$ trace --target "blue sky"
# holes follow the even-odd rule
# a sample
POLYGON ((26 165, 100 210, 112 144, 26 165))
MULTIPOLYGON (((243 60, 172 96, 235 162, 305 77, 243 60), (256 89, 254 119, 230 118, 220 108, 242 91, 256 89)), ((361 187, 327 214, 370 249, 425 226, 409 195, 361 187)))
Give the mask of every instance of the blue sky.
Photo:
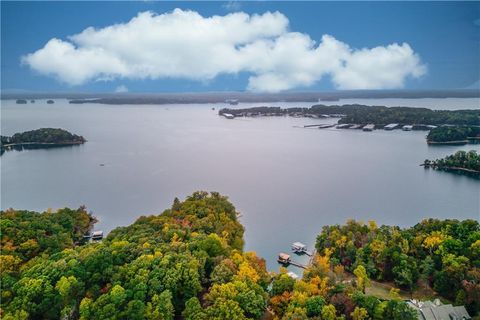
MULTIPOLYGON (((480 63, 480 2, 267 2, 228 3, 222 2, 1 2, 1 90, 15 89, 38 91, 112 92, 124 88, 131 92, 230 91, 236 90, 275 91, 289 90, 382 89, 398 88, 413 89, 452 89, 478 86, 480 63), (100 34, 85 34, 76 42, 68 38, 90 27, 100 29, 116 24, 124 24, 127 30, 140 30, 128 22, 140 12, 153 11, 154 15, 144 17, 147 26, 156 25, 156 14, 169 16, 176 7, 183 10, 177 16, 181 35, 189 32, 188 26, 183 26, 188 10, 196 12, 201 23, 213 15, 224 16, 240 11, 250 15, 278 11, 282 16, 260 18, 273 29, 266 36, 261 30, 251 31, 257 35, 232 44, 232 51, 244 46, 260 50, 255 53, 236 52, 217 63, 223 56, 216 56, 200 45, 226 47, 216 36, 206 36, 194 46, 188 46, 192 39, 187 34, 182 47, 172 40, 148 40, 137 42, 138 35, 131 35, 131 43, 143 51, 152 49, 152 44, 159 45, 153 49, 159 61, 134 57, 124 48, 119 53, 115 41, 122 30, 113 32, 102 44, 100 34), (72 45, 72 56, 63 56, 56 66, 57 50, 72 45), (104 66, 111 58, 118 58, 122 66, 104 66), (192 74, 185 75, 177 66, 192 66, 192 74), (53 38, 60 39, 55 48, 47 48, 46 44, 53 38), (315 50, 321 44, 335 46, 335 50, 315 50), (83 58, 82 53, 93 47, 97 54, 83 58), (267 43, 274 43, 275 48, 267 51, 260 49, 267 43), (67 67, 73 66, 71 71, 58 70, 61 63, 67 67), (278 44, 283 41, 290 52, 285 53, 278 44), (165 48, 178 54, 163 55, 165 48), (267 68, 261 59, 269 63, 269 54, 273 62, 267 68), (102 58, 97 53, 105 51, 109 54, 102 58), (199 60, 193 59, 197 46, 199 60), (38 53, 26 60, 21 58, 34 53, 38 53), (330 35, 332 40, 321 38, 326 34, 330 35), (306 61, 313 55, 311 67, 306 61), (401 47, 388 47, 397 42, 401 47), (335 70, 329 65, 339 63, 335 70), (169 64, 169 59, 179 60, 169 64), (379 51, 370 49, 380 47, 379 51)), ((233 37, 244 30, 225 28, 233 37)), ((255 29, 250 19, 239 26, 255 29)), ((158 30, 159 37, 163 37, 162 30, 158 30)), ((148 26, 144 33, 151 33, 148 26)), ((229 25, 225 20, 221 25, 229 25)))

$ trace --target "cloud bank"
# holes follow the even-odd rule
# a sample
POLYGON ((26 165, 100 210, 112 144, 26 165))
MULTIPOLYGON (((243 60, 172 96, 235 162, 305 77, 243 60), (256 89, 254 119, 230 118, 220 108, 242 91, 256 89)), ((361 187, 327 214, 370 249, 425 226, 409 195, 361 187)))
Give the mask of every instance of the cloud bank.
POLYGON ((171 12, 158 15, 152 12, 142 12, 128 22, 97 29, 90 27, 64 40, 53 38, 46 43, 43 48, 22 57, 22 62, 41 74, 52 76, 69 85, 80 85, 91 81, 123 79, 158 79, 173 78, 208 81, 221 74, 236 74, 243 72, 249 73, 248 90, 263 92, 274 92, 312 85, 324 77, 329 77, 337 89, 390 89, 403 87, 407 77, 417 78, 426 73, 426 67, 408 43, 387 45, 371 48, 355 49, 329 35, 323 35, 318 44, 307 34, 290 31, 288 17, 278 12, 269 12, 259 15, 249 15, 240 11, 222 16, 203 17, 198 12, 176 9, 171 12))

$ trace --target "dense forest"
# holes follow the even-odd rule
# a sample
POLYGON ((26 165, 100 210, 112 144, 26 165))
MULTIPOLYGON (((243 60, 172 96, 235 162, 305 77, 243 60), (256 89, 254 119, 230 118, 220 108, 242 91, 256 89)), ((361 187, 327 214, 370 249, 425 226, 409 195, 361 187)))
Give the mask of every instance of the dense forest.
POLYGON ((467 151, 458 151, 454 154, 446 156, 445 158, 433 160, 426 159, 423 165, 427 168, 432 168, 440 170, 460 172, 460 173, 465 172, 463 173, 475 174, 475 176, 480 176, 480 156, 475 150, 467 151))
POLYGON ((38 213, 10 210, 1 213, 2 229, 2 295, 1 306, 3 319, 171 319, 182 316, 186 319, 233 319, 258 318, 264 313, 268 296, 266 290, 270 278, 265 268, 265 262, 253 253, 243 253, 243 227, 238 221, 234 206, 225 198, 216 193, 197 192, 182 202, 175 200, 171 208, 156 216, 141 217, 132 225, 115 229, 102 242, 83 245, 76 244, 93 218, 81 208, 75 212, 65 208, 55 213, 38 213))
POLYGON ((393 289, 389 298, 376 297, 366 292, 371 280, 394 281, 398 286, 412 290, 421 283, 432 285, 440 294, 459 303, 468 305, 472 312, 478 310, 480 243, 479 224, 473 221, 425 221, 412 228, 403 230, 396 227, 370 225, 350 221, 344 226, 325 227, 317 240, 318 253, 300 281, 292 279, 282 267, 279 273, 268 273, 264 261, 253 252, 243 252, 243 229, 234 206, 226 198, 217 193, 195 192, 184 201, 175 199, 171 207, 159 215, 143 216, 131 225, 115 229, 101 242, 83 243, 83 235, 91 230, 96 220, 85 208, 52 210, 42 213, 11 210, 1 211, 1 274, 2 294, 0 315, 2 319, 184 319, 188 320, 225 319, 324 319, 379 319, 410 320, 417 319, 417 315, 393 289))
POLYGON ((15 133, 12 137, 5 136, 1 136, 1 140, 2 144, 10 144, 33 143, 82 143, 86 141, 83 137, 69 132, 63 129, 57 128, 43 128, 19 133, 15 133))
POLYGON ((314 115, 320 117, 326 115, 343 115, 339 121, 340 124, 364 124, 386 125, 392 123, 397 123, 401 125, 442 125, 446 124, 455 125, 480 125, 480 110, 433 110, 426 108, 400 107, 370 106, 354 104, 354 105, 331 106, 319 105, 315 105, 309 108, 291 108, 269 107, 258 107, 239 109, 224 108, 219 111, 220 115, 227 113, 236 116, 260 116, 305 115, 303 116, 314 115))
POLYGON ((399 287, 412 292, 419 290, 435 292, 441 296, 460 305, 465 305, 471 314, 477 314, 480 310, 480 225, 478 221, 470 220, 460 221, 427 219, 410 228, 402 229, 398 227, 386 226, 379 227, 373 222, 366 224, 353 221, 348 221, 345 225, 325 226, 317 239, 316 248, 321 253, 331 253, 330 260, 333 267, 345 268, 346 271, 356 273, 360 265, 365 279, 369 278, 385 282, 392 282, 399 287))
POLYGON ((480 139, 480 126, 443 126, 432 129, 427 136, 427 142, 432 143, 446 143, 454 141, 455 142, 464 142, 466 143, 468 139, 480 139))

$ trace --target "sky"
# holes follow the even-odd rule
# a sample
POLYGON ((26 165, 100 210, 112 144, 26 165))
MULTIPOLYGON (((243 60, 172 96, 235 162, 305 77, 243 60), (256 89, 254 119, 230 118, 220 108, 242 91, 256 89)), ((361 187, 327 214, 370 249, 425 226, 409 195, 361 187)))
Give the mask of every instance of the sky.
POLYGON ((130 2, 9 2, 1 1, 1 89, 43 92, 168 92, 247 91, 257 92, 407 89, 446 89, 479 88, 480 68, 480 2, 279 2, 261 1, 239 2, 158 2, 152 1, 130 2))

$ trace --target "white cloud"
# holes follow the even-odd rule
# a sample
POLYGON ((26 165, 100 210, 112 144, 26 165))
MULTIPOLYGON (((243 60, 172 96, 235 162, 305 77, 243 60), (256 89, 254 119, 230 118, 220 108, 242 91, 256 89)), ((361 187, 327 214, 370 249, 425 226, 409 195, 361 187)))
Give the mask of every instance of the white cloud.
POLYGON ((340 89, 376 89, 401 88, 408 77, 417 78, 425 74, 426 70, 419 57, 407 43, 370 48, 355 49, 329 35, 324 35, 318 44, 307 34, 289 31, 289 21, 283 14, 267 12, 261 15, 250 15, 240 12, 220 16, 204 17, 196 12, 176 9, 172 12, 157 15, 151 12, 142 12, 126 23, 112 25, 101 29, 89 28, 64 40, 52 39, 42 48, 21 58, 23 63, 40 73, 52 76, 70 85, 78 85, 91 81, 107 81, 115 79, 147 79, 176 78, 207 81, 221 74, 234 74, 245 71, 250 74, 248 90, 274 92, 295 88, 311 86, 325 76, 330 76, 335 86, 340 89))
POLYGON ((241 9, 241 5, 240 1, 234 0, 233 1, 229 1, 223 4, 222 6, 225 10, 230 11, 239 11, 240 7, 241 9))
POLYGON ((125 93, 129 91, 128 88, 124 85, 119 85, 121 86, 117 86, 115 90, 116 93, 125 93))

